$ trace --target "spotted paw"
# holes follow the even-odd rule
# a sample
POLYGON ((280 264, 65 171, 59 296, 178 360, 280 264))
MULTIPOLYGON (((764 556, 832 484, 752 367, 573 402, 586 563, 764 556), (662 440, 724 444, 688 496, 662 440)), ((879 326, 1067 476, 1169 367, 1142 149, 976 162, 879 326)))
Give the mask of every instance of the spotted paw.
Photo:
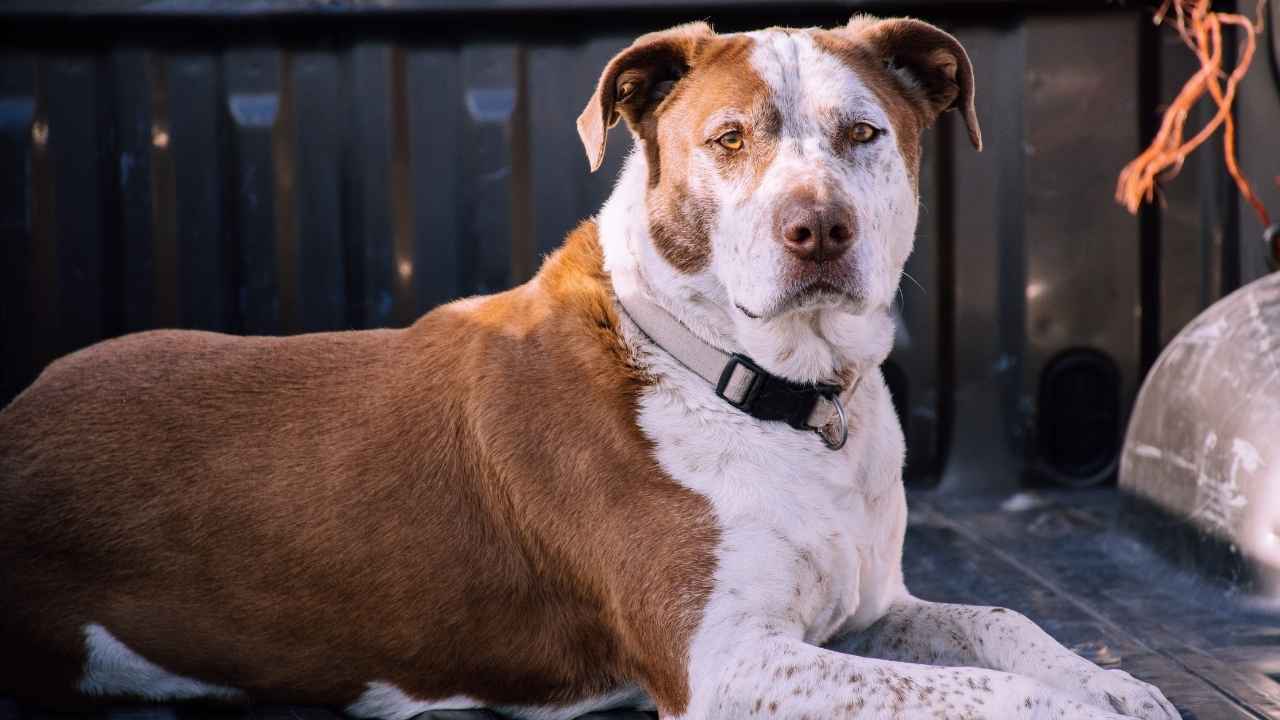
POLYGON ((1135 678, 1121 669, 1094 671, 1084 683, 1084 689, 1092 704, 1106 710, 1112 710, 1121 715, 1148 720, 1180 720, 1180 714, 1157 687, 1135 678))

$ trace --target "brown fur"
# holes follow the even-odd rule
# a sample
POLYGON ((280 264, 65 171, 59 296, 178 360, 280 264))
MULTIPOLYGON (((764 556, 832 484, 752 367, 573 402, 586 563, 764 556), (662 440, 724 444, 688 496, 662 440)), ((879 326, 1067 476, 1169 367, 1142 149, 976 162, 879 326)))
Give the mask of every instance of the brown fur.
POLYGON ((371 681, 388 681, 420 700, 463 694, 494 704, 565 703, 637 681, 666 713, 682 713, 688 697, 685 654, 710 586, 717 533, 707 501, 678 485, 658 468, 635 420, 635 400, 644 383, 622 343, 594 224, 580 226, 530 283, 505 293, 442 307, 405 329, 254 339, 178 330, 144 333, 102 343, 57 361, 0 416, 0 690, 56 700, 69 696, 84 665, 83 625, 99 622, 131 649, 171 672, 246 690, 254 699, 347 704, 371 681))
POLYGON ((918 178, 920 155, 920 135, 925 128, 932 126, 938 115, 953 108, 959 108, 974 148, 982 150, 981 132, 976 114, 974 77, 967 53, 952 35, 921 21, 903 18, 880 20, 866 16, 855 16, 844 29, 815 32, 814 39, 819 46, 840 58, 852 68, 874 93, 894 123, 901 153, 914 181, 918 178), (899 66, 919 80, 919 87, 905 87, 888 67, 899 66))
POLYGON ((689 184, 687 174, 690 153, 715 140, 703 134, 711 114, 735 108, 747 120, 741 129, 749 142, 761 145, 738 155, 724 151, 718 158, 721 173, 752 172, 758 182, 773 156, 769 143, 779 122, 778 110, 769 102, 767 85, 750 67, 751 40, 742 36, 717 36, 703 23, 694 23, 640 37, 607 66, 596 90, 579 120, 579 129, 594 169, 603 154, 606 130, 623 116, 642 142, 650 174, 648 195, 650 233, 655 246, 674 267, 689 274, 704 271, 710 260, 710 224, 715 217, 716 199, 699 195, 689 184), (660 83, 666 83, 658 96, 643 94, 660 83), (621 89, 625 84, 632 92, 623 99, 621 89))
POLYGON ((693 22, 639 37, 626 49, 613 58, 603 71, 596 89, 577 121, 577 130, 586 150, 592 171, 597 170, 603 161, 608 130, 624 115, 633 128, 663 100, 665 84, 677 80, 688 71, 690 62, 703 42, 714 37, 713 30, 704 22, 693 22))
POLYGON ((749 59, 753 41, 740 35, 703 41, 697 56, 690 60, 690 70, 669 98, 641 123, 638 133, 646 149, 651 182, 647 196, 650 230, 655 246, 672 265, 686 273, 696 273, 708 267, 711 249, 710 233, 718 199, 697 193, 687 177, 691 154, 709 146, 715 156, 719 172, 726 176, 748 173, 759 183, 773 156, 772 142, 778 125, 778 109, 770 102, 767 84, 752 70, 749 59), (733 111, 743 120, 732 127, 743 133, 745 146, 741 152, 727 151, 715 144, 716 134, 732 128, 707 128, 712 115, 733 111))

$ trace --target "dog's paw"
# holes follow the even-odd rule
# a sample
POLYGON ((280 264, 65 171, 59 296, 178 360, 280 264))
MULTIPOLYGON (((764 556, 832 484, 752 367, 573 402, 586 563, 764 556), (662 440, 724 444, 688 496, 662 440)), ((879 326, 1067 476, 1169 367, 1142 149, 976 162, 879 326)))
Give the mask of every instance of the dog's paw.
POLYGON ((1112 710, 1121 715, 1150 720, 1180 720, 1180 714, 1157 687, 1135 678, 1128 673, 1118 669, 1096 671, 1084 682, 1084 690, 1092 704, 1107 710, 1112 710))
MULTIPOLYGON (((1017 677, 1010 682, 1001 685, 1001 690, 994 705, 983 709, 992 711, 981 717, 1015 720, 1140 720, 1140 717, 1116 710, 1104 700, 1101 706, 1091 701, 1087 694, 1077 691, 1073 692, 1029 677, 1017 677)), ((952 717, 944 713, 943 717, 952 717)))

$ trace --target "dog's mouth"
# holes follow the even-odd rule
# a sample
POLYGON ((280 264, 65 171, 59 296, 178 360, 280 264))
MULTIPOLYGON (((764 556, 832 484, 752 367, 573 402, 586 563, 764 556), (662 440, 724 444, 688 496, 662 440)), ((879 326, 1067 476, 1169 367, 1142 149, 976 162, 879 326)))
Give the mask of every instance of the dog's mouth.
POLYGON ((838 309, 854 314, 860 313, 867 302, 861 291, 853 282, 839 282, 824 278, 809 281, 779 295, 776 300, 763 309, 756 310, 737 303, 736 308, 750 319, 757 320, 767 320, 789 312, 825 309, 838 309))
POLYGON ((809 310, 825 308, 844 309, 856 313, 864 304, 864 299, 859 288, 851 283, 838 283, 825 280, 819 280, 805 285, 787 295, 780 305, 778 312, 784 312, 792 310, 809 310))
POLYGON ((811 283, 803 287, 798 291, 793 293, 791 297, 802 300, 810 297, 833 296, 845 297, 851 294, 846 288, 829 281, 822 280, 811 283))

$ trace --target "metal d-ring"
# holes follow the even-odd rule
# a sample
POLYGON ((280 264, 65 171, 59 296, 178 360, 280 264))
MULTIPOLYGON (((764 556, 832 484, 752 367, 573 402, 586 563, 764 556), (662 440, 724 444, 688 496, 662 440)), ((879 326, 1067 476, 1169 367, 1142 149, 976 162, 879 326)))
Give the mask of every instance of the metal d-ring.
POLYGON ((828 449, 835 451, 843 448, 847 441, 848 435, 848 424, 845 410, 841 402, 838 394, 834 393, 827 398, 834 406, 836 410, 839 425, 838 440, 833 440, 826 431, 826 426, 819 428, 815 428, 815 431, 820 437, 828 449))

